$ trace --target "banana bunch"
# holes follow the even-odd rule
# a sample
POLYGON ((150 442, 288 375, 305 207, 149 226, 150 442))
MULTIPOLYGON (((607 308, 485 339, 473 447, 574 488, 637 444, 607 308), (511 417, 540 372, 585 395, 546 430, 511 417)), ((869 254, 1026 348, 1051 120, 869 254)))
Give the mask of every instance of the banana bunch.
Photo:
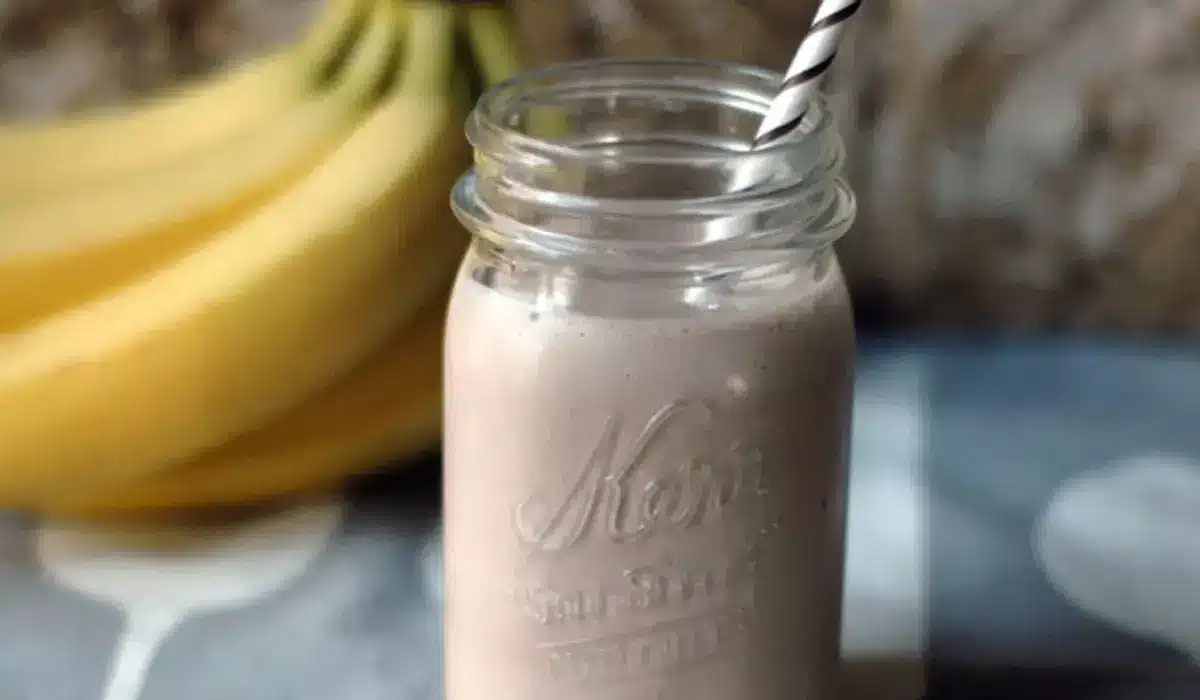
POLYGON ((461 127, 471 96, 463 89, 465 72, 485 83, 501 79, 518 68, 513 35, 500 8, 474 4, 461 8, 431 0, 331 0, 307 37, 290 49, 138 104, 48 122, 0 124, 0 162, 20 166, 0 168, 0 506, 86 519, 244 505, 336 487, 348 476, 435 445, 441 429, 441 346, 444 300, 467 239, 448 208, 448 191, 470 158, 461 127))

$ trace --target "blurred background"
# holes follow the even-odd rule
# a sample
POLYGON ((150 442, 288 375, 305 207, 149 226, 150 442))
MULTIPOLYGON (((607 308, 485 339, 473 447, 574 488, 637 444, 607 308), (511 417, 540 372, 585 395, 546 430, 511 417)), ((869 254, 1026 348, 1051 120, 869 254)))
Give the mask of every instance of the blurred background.
MULTIPOLYGON (((838 106, 860 208, 856 227, 838 244, 863 328, 853 434, 844 657, 849 700, 1193 700, 1200 697, 1200 496, 1200 364, 1193 340, 1200 327, 1200 0, 868 0, 826 86, 838 106)), ((421 322, 404 321, 377 357, 397 375, 338 371, 321 391, 291 392, 288 412, 238 427, 222 450, 183 449, 139 481, 95 472, 95 502, 63 510, 53 489, 32 509, 5 492, 0 512, 0 630, 0 678, 5 697, 93 700, 116 673, 113 648, 126 649, 145 685, 138 699, 435 700, 440 686, 440 307, 421 322), (146 604, 177 611, 176 627, 140 640, 135 622, 146 604), (179 552, 155 527, 182 514, 192 527, 179 552), (327 501, 315 511, 284 510, 314 493, 327 501), (272 514, 260 525, 240 507, 264 502, 272 514), (151 521, 136 538, 125 537, 126 518, 151 521), (202 593, 220 580, 230 596, 202 593), (233 535, 210 524, 233 521, 233 535)), ((0 0, 0 121, 40 120, 138 99, 282 50, 306 32, 322 0, 0 0)), ((509 0, 525 66, 596 56, 680 56, 735 60, 783 70, 815 9, 816 0, 509 0)), ((154 407, 194 396, 157 396, 148 388, 141 423, 107 465, 110 469, 159 432, 154 407)), ((210 384, 249 384, 242 397, 291 381, 287 376, 259 383, 237 375, 210 384)), ((236 219, 277 201, 273 190, 239 203, 236 219)), ((440 205, 443 220, 424 229, 429 239, 460 230, 440 205)), ((468 163, 464 151, 440 164, 446 184, 468 163)), ((116 402, 107 392, 93 392, 99 415, 116 402)), ((141 375, 133 362, 111 387, 141 375)), ((398 133, 382 154, 419 134, 398 133)), ((307 363, 302 337, 288 347, 307 363)), ((0 476, 20 471, 0 460, 0 476)))
MULTIPOLYGON (((864 320, 874 325, 1030 332, 1052 330, 1175 336, 1200 330, 1200 118, 1200 4, 1192 0, 1059 0, 1033 3, 1016 0, 891 0, 868 3, 830 86, 841 104, 862 208, 857 228, 840 249, 864 320)), ((319 3, 313 0, 0 0, 0 116, 43 116, 128 98, 265 53, 300 35, 319 3)), ((817 4, 810 0, 512 0, 523 52, 530 65, 591 56, 670 55, 738 60, 782 70, 817 4)))

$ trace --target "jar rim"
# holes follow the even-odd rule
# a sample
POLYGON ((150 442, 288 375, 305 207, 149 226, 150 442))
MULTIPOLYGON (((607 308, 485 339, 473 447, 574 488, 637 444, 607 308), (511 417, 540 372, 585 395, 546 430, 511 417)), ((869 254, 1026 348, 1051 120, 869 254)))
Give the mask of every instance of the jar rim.
MULTIPOLYGON (((594 90, 606 88, 627 90, 631 87, 657 85, 673 89, 689 89, 709 93, 721 91, 764 114, 783 79, 782 74, 769 69, 731 62, 671 57, 657 58, 615 58, 609 57, 567 61, 521 72, 493 85, 480 96, 467 122, 466 137, 475 149, 488 149, 490 144, 502 139, 528 157, 540 157, 553 162, 594 163, 606 160, 612 156, 593 149, 531 136, 505 123, 504 117, 516 102, 527 97, 541 86, 555 86, 594 90), (603 78, 602 72, 620 77, 603 78), (637 77, 641 72, 651 72, 649 76, 637 77)), ((638 163, 650 165, 725 163, 762 161, 811 149, 815 157, 824 144, 822 136, 833 130, 835 118, 827 96, 818 92, 814 96, 802 122, 792 136, 753 150, 748 139, 745 150, 725 150, 705 155, 693 152, 640 154, 632 158, 638 163)))
POLYGON ((856 212, 853 196, 841 175, 845 152, 827 101, 818 95, 795 134, 761 149, 751 148, 760 115, 766 113, 782 78, 770 70, 726 62, 686 59, 607 58, 562 63, 521 73, 494 86, 481 97, 467 122, 466 134, 475 151, 474 168, 457 181, 450 206, 476 237, 500 249, 582 257, 614 266, 630 262, 646 275, 651 269, 673 275, 685 260, 712 269, 824 249, 846 231, 856 212))

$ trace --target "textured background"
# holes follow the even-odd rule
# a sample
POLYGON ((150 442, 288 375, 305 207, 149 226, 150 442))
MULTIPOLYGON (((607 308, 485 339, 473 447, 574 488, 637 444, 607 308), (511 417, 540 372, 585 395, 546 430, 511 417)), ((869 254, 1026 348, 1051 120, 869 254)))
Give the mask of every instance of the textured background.
MULTIPOLYGON (((1105 330, 1192 334, 1200 327, 1200 155, 1200 0, 882 0, 869 3, 851 44, 843 50, 834 87, 845 107, 845 131, 855 160, 853 178, 863 203, 860 224, 841 246, 859 306, 875 321, 974 328, 1105 330)), ((298 34, 318 0, 0 0, 0 113, 11 118, 41 116, 121 100, 267 50, 298 34)), ((526 53, 534 63, 601 55, 674 55, 733 59, 782 69, 807 23, 815 0, 513 0, 526 53)))

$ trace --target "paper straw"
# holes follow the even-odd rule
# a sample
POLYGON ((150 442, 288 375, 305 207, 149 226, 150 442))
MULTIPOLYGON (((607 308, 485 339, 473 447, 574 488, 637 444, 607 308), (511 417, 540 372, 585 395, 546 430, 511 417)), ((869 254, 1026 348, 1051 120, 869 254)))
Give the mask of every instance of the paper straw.
POLYGON ((816 92, 820 82, 831 66, 837 54, 838 46, 847 26, 862 4, 863 0, 823 0, 817 11, 810 28, 787 71, 779 92, 770 105, 756 135, 753 145, 755 149, 771 144, 790 135, 802 122, 811 99, 816 92))

